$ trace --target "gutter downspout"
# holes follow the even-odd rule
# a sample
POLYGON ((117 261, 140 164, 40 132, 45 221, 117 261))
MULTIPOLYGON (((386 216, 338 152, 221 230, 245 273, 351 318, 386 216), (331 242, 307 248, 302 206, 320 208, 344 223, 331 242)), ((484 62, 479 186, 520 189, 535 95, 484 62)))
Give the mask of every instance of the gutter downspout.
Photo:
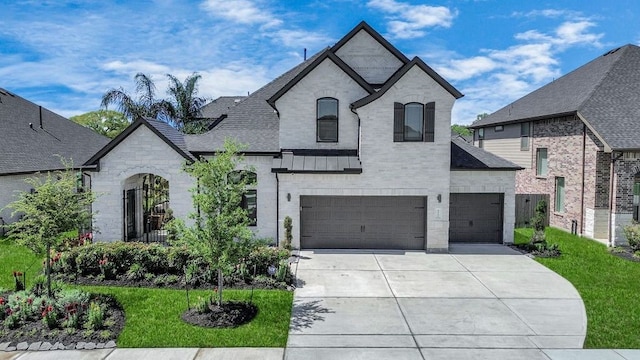
POLYGON ((584 197, 585 197, 584 193, 585 189, 585 169, 586 147, 586 126, 583 122, 583 129, 582 164, 582 180, 581 195, 580 228, 580 236, 584 235, 584 197))
POLYGON ((277 225, 276 232, 276 246, 280 248, 280 242, 279 233, 280 229, 279 218, 280 220, 279 213, 279 175, 276 171, 275 176, 276 174, 276 217, 277 217, 276 221, 277 225))

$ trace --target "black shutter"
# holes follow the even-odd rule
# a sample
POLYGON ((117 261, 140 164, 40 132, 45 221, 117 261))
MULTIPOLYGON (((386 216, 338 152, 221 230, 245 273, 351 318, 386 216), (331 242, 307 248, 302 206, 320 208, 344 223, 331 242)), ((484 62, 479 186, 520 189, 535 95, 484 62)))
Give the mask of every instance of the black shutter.
POLYGON ((394 142, 402 142, 404 139, 404 104, 396 102, 394 104, 394 142))
POLYGON ((424 142, 434 142, 435 124, 435 102, 432 102, 425 104, 424 119, 424 142))

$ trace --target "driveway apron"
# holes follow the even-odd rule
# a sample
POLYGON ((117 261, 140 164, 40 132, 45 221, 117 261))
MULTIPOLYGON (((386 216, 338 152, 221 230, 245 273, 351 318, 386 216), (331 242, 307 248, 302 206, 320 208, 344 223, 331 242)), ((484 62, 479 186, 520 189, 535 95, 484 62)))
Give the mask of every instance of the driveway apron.
POLYGON ((298 283, 294 295, 294 304, 285 359, 449 359, 454 358, 485 359, 549 359, 540 349, 561 349, 582 348, 586 333, 586 317, 584 305, 578 293, 568 281, 531 259, 501 245, 459 245, 451 248, 449 254, 429 254, 422 252, 382 251, 302 251, 294 268, 298 283))

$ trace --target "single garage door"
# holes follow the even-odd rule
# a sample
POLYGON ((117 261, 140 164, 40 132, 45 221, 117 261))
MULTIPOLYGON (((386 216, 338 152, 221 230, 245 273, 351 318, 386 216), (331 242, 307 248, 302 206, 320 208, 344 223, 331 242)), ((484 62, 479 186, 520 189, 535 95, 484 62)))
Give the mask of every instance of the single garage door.
POLYGON ((425 197, 369 196, 301 196, 301 248, 306 249, 318 249, 322 248, 341 249, 424 249, 425 231, 425 197))
POLYGON ((452 193, 450 196, 450 242, 481 243, 503 243, 503 238, 502 228, 503 222, 503 193, 452 193))

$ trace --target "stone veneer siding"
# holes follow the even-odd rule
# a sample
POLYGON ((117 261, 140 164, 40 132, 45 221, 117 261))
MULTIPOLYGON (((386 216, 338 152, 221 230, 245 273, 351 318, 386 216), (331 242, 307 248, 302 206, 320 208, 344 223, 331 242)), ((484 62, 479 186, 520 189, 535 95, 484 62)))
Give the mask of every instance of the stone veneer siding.
MULTIPOLYGON (((584 199, 582 199, 583 181, 583 139, 585 127, 582 121, 573 116, 549 119, 533 122, 530 141, 532 146, 531 159, 531 167, 517 172, 516 179, 516 194, 549 194, 550 225, 571 231, 572 220, 578 221, 578 232, 583 233, 584 221, 581 217, 583 210, 598 208, 603 203, 603 187, 597 188, 598 178, 606 179, 602 166, 606 165, 606 161, 600 159, 600 170, 598 166, 598 151, 603 147, 590 130, 586 129, 584 161, 584 199), (555 212, 555 187, 556 177, 565 177, 565 191, 564 212, 555 212), (547 148, 548 172, 546 176, 537 176, 536 152, 537 148, 547 148), (584 209, 580 209, 583 200, 584 209), (600 195, 596 196, 597 191, 600 195)), ((593 230, 587 232, 593 234, 593 230)))

